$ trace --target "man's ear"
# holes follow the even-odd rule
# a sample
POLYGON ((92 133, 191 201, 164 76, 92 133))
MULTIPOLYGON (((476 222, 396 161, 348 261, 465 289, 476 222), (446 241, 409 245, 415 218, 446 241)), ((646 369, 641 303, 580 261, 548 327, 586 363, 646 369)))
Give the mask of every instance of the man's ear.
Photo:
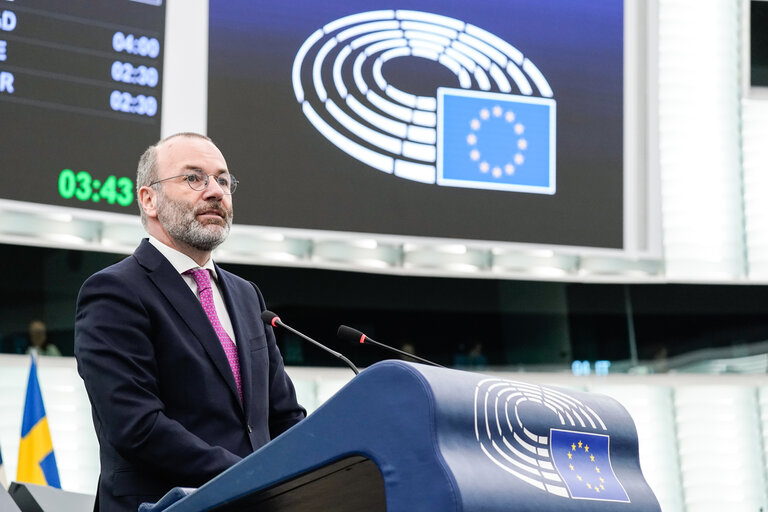
POLYGON ((139 202, 147 217, 153 218, 157 217, 157 192, 150 186, 144 186, 139 189, 139 202))

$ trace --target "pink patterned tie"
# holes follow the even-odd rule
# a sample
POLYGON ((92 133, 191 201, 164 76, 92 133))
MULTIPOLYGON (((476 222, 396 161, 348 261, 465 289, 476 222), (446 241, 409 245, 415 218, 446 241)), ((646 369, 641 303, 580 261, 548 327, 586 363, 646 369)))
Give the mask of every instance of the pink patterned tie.
POLYGON ((240 368, 236 346, 222 325, 216 312, 211 286, 209 271, 206 269, 199 268, 184 272, 184 274, 192 276, 196 283, 198 288, 198 292, 202 306, 210 321, 221 343, 228 360, 233 373, 241 401, 242 401, 242 394, 240 368))

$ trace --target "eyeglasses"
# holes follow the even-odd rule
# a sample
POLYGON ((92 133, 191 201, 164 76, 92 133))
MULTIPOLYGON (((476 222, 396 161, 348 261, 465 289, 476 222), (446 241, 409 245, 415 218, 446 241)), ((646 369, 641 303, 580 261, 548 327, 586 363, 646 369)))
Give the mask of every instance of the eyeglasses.
POLYGON ((239 182, 233 175, 226 173, 225 174, 211 175, 205 174, 201 169, 196 169, 187 174, 183 174, 166 178, 150 183, 149 187, 159 183, 181 177, 184 177, 186 182, 190 188, 196 191, 200 191, 205 190, 208 186, 210 177, 213 177, 218 185, 225 194, 232 195, 236 189, 239 182))

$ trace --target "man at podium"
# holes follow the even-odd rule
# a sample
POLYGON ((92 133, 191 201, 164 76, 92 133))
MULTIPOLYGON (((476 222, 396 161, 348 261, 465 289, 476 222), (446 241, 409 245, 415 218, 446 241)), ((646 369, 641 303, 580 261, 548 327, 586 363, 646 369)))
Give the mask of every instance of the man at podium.
POLYGON ((136 187, 142 222, 149 235, 130 257, 91 276, 80 289, 75 324, 75 355, 92 407, 93 420, 100 447, 101 472, 98 485, 96 511, 136 511, 140 503, 156 501, 173 487, 198 487, 303 419, 307 412, 297 403, 294 387, 285 371, 272 329, 259 319, 266 303, 256 285, 226 271, 212 261, 211 252, 227 238, 232 220, 232 198, 239 181, 230 173, 223 155, 207 136, 183 132, 167 138, 148 148, 139 161, 136 187))

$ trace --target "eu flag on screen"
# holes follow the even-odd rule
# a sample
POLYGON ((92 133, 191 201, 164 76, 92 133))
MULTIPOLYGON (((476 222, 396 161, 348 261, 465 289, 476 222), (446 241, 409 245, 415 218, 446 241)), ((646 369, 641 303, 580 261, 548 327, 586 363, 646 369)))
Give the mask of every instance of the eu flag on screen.
POLYGON ((45 409, 38 379, 35 358, 31 355, 31 364, 23 416, 17 473, 17 481, 60 488, 61 486, 45 409))
POLYGON ((572 498, 605 501, 630 502, 629 498, 625 490, 614 473, 610 460, 610 435, 551 429, 550 434, 550 447, 557 471, 565 483, 572 498))
POLYGON ((439 185, 545 194, 555 194, 555 165, 556 103, 554 99, 459 89, 439 88, 438 93, 438 118, 437 181, 439 185))

